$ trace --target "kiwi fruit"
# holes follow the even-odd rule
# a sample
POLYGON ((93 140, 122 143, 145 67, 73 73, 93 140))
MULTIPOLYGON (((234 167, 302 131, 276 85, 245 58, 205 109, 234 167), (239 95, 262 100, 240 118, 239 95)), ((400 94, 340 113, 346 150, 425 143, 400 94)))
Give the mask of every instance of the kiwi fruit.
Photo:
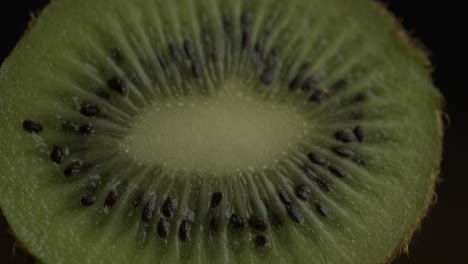
POLYGON ((208 1, 180 0, 56 0, 43 10, 0 69, 0 205, 11 232, 24 250, 43 263, 386 263, 404 247, 431 203, 441 152, 441 97, 431 80, 427 58, 382 6, 370 0, 208 1))

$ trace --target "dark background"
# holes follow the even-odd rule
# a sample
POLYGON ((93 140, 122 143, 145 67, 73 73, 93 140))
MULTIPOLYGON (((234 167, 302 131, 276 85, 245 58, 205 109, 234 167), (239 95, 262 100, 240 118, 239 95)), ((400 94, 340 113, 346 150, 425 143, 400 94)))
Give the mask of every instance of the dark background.
MULTIPOLYGON (((464 108, 468 103, 468 55, 468 27, 463 26, 468 24, 468 8, 464 7, 465 1, 453 1, 383 0, 402 22, 407 29, 431 52, 431 57, 434 67, 433 76, 436 86, 440 88, 447 101, 447 111, 450 117, 450 125, 446 131, 444 157, 442 165, 442 178, 437 187, 438 201, 431 213, 425 220, 420 231, 415 235, 411 245, 409 256, 400 256, 394 264, 417 263, 468 263, 468 169, 464 168, 465 155, 468 151, 468 131, 466 123, 463 117, 468 108, 464 108)), ((27 26, 31 13, 41 9, 48 2, 44 0, 0 0, 0 64, 11 51, 27 26)), ((16 249, 16 255, 12 258, 12 238, 0 227, 0 263, 28 263, 31 261, 16 249)))

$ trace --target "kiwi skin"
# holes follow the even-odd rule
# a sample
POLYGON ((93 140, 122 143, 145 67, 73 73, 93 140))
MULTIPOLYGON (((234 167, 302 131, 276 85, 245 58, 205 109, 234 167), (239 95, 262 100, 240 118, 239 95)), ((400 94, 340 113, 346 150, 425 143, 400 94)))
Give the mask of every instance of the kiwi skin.
MULTIPOLYGON (((440 163, 434 171, 431 177, 431 183, 426 193, 426 199, 425 197, 424 207, 420 211, 419 216, 417 220, 410 229, 401 243, 393 252, 389 257, 386 263, 390 263, 397 258, 402 254, 409 255, 409 247, 411 243, 412 238, 415 234, 421 230, 421 227, 424 220, 430 213, 431 210, 435 205, 437 201, 437 196, 436 189, 437 185, 440 181, 441 177, 440 163)), ((437 118, 439 138, 439 143, 438 141, 439 149, 438 153, 439 157, 439 161, 442 161, 443 149, 443 142, 444 134, 446 127, 444 120, 444 116, 447 116, 447 113, 442 109, 445 109, 445 101, 443 95, 439 92, 439 100, 440 104, 439 109, 437 113, 437 118)), ((385 10, 387 14, 392 15, 389 13, 385 10)), ((407 35, 405 38, 409 38, 407 35)), ((404 43, 409 43, 405 41, 404 43)), ((390 18, 394 19, 393 17, 390 18)))
MULTIPOLYGON (((0 251, 0 259, 11 264, 24 264, 41 263, 34 256, 30 254, 25 246, 18 240, 14 238, 16 237, 7 220, 0 209, 0 246, 2 247, 0 251)), ((42 1, 40 9, 34 10, 29 11, 29 20, 22 34, 24 35, 36 25, 38 19, 41 14, 42 10, 46 8, 49 4, 56 0, 51 0, 47 1, 42 1)), ((3 63, 3 60, 0 60, 0 67, 3 63)))
MULTIPOLYGON (((402 253, 408 253, 408 246, 414 233, 420 228, 421 223, 429 212, 435 201, 435 188, 439 174, 439 168, 433 172, 431 179, 432 182, 427 192, 424 208, 421 210, 420 215, 417 221, 409 231, 405 237, 405 238, 388 259, 386 263, 391 263, 393 259, 402 253)), ((388 19, 397 25, 398 30, 395 32, 396 37, 407 52, 409 56, 417 57, 428 69, 430 71, 431 66, 427 54, 420 48, 418 43, 414 41, 414 39, 407 34, 392 14, 387 11, 379 2, 375 1, 375 3, 388 19)), ((441 157, 442 151, 442 142, 444 127, 442 119, 443 111, 444 108, 442 95, 440 95, 440 105, 437 117, 439 126, 439 135, 440 139, 439 146, 439 154, 441 157)), ((33 17, 30 23, 30 27, 34 25, 37 18, 33 17)), ((20 244, 16 244, 17 247, 23 251, 24 249, 20 244)))
MULTIPOLYGON (((410 229, 401 243, 387 259, 386 263, 391 263, 402 254, 410 255, 409 248, 413 235, 420 231, 423 221, 430 213, 437 200, 436 186, 440 180, 440 161, 442 161, 444 132, 446 128, 444 124, 444 116, 447 116, 445 99, 438 88, 439 105, 437 113, 437 119, 439 139, 439 148, 438 146, 439 161, 438 165, 431 178, 431 183, 427 191, 424 206, 421 210, 417 220, 410 229)), ((433 71, 433 67, 429 57, 429 51, 425 48, 421 42, 417 40, 414 36, 410 36, 408 32, 404 28, 402 24, 389 10, 385 5, 377 0, 373 0, 374 4, 383 16, 393 24, 396 29, 395 35, 397 39, 409 56, 415 57, 426 67, 428 76, 431 76, 433 71)))

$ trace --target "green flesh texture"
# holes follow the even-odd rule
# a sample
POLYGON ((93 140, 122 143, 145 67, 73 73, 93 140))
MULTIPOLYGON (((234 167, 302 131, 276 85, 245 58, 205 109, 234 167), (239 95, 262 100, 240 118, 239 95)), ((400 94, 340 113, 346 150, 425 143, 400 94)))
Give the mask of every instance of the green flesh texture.
POLYGON ((0 75, 0 206, 14 234, 24 248, 43 263, 384 263, 405 239, 423 213, 437 173, 440 149, 439 115, 440 97, 430 80, 420 52, 407 46, 398 36, 401 30, 370 1, 327 0, 255 1, 57 0, 45 9, 2 67, 0 75), (255 41, 266 31, 270 31, 262 46, 265 54, 280 46, 281 52, 273 67, 273 82, 266 86, 259 78, 265 68, 252 60, 255 41), (304 77, 314 75, 320 80, 318 86, 329 95, 323 102, 312 102, 303 90, 290 91, 288 86, 306 62, 310 65, 302 70, 304 77), (167 238, 158 237, 158 222, 163 215, 161 207, 168 196, 178 198, 167 238), (269 223, 266 231, 259 231, 247 225, 239 232, 229 225, 229 217, 234 211, 245 219, 253 214, 269 223), (366 130, 364 142, 342 143, 333 138, 336 131, 355 128, 358 124, 366 130), (67 119, 78 124, 92 123, 96 131, 90 136, 64 132, 60 124, 67 119), (277 194, 280 189, 288 193, 292 204, 303 213, 303 223, 294 223, 277 194), (130 92, 125 97, 108 88, 107 80, 117 75, 128 82, 130 92), (307 156, 313 151, 348 174, 338 178, 328 167, 312 163, 307 156), (64 168, 77 158, 90 165, 89 169, 73 177, 64 177, 64 168), (70 148, 70 154, 60 166, 50 161, 50 151, 54 145, 70 148), (97 184, 96 203, 88 207, 82 206, 79 201, 92 183, 97 184), (100 106, 101 115, 90 118, 80 115, 80 104, 92 103, 100 106), (22 122, 27 119, 39 121, 45 128, 40 134, 24 132, 22 122), (157 209, 149 222, 142 221, 143 204, 152 199, 156 201, 157 209), (339 146, 352 150, 365 164, 337 155, 331 150, 339 146), (311 192, 309 200, 298 199, 294 189, 301 184, 309 186, 311 192), (185 220, 191 223, 190 240, 180 240, 180 224, 185 220), (196 58, 189 61, 182 45, 187 38, 192 41, 196 58), (210 209, 210 197, 213 192, 224 193, 219 206, 210 209), (110 190, 118 192, 113 208, 103 208, 110 190), (168 48, 170 41, 178 47, 181 61, 174 61, 168 48), (243 29, 240 21, 245 10, 252 14, 252 22, 243 29), (256 246, 253 240, 259 234, 268 238, 268 246, 256 246), (142 205, 134 209, 131 203, 137 193, 144 193, 142 205), (278 227, 269 221, 272 211, 280 217, 282 224, 278 227), (250 44, 242 50, 242 31, 248 32, 250 44), (192 74, 194 61, 203 69, 198 79, 192 74), (359 93, 366 93, 368 100, 358 103, 352 101, 359 93), (108 100, 99 98, 95 92, 102 89, 112 97, 108 100), (209 232, 209 221, 214 217, 217 222, 216 232, 209 232), (231 19, 231 29, 223 28, 223 16, 231 19), (330 191, 316 183, 318 177, 328 184, 330 191), (329 210, 326 217, 317 208, 318 203, 329 210), (339 89, 333 85, 342 79, 347 87, 339 89), (157 61, 159 55, 167 62, 165 70, 157 61), (208 42, 200 37, 205 30, 211 34, 208 42), (111 49, 118 49, 122 59, 112 56, 111 49))

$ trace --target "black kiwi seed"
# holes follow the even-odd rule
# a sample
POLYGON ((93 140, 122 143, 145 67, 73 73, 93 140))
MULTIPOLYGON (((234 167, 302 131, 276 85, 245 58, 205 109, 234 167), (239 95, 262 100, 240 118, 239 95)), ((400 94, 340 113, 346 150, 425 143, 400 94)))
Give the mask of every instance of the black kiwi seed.
POLYGON ((65 153, 63 149, 59 146, 55 145, 54 146, 50 156, 51 160, 57 164, 59 164, 63 161, 65 157, 65 153))
POLYGON ((261 235, 257 235, 259 236, 256 236, 253 240, 255 246, 258 247, 263 247, 269 245, 269 241, 268 237, 261 235))
POLYGON ((326 192, 330 192, 331 190, 331 188, 328 182, 325 180, 321 178, 316 178, 315 181, 316 185, 322 190, 326 192))
POLYGON ((297 223, 303 223, 304 221, 304 219, 302 211, 293 205, 288 205, 286 207, 288 214, 293 221, 297 223))
POLYGON ((127 83, 122 79, 118 77, 112 77, 112 78, 108 80, 107 85, 108 83, 109 88, 116 92, 117 92, 124 96, 128 94, 129 90, 127 83))
POLYGON ((291 201, 288 194, 283 190, 279 190, 278 193, 278 195, 280 199, 283 203, 287 205, 291 204, 291 201))
POLYGON ((170 224, 165 218, 161 217, 159 222, 158 225, 158 235, 162 238, 166 238, 168 236, 170 229, 170 224))
POLYGON ((317 211, 320 212, 318 213, 324 217, 328 217, 327 218, 330 216, 330 212, 328 208, 324 204, 317 202, 315 206, 317 211))
POLYGON ((309 160, 314 163, 320 165, 325 165, 327 164, 327 160, 322 156, 319 154, 312 152, 308 154, 308 156, 309 160))
POLYGON ((82 197, 80 201, 81 205, 85 206, 89 206, 93 205, 96 201, 96 196, 92 193, 90 192, 86 192, 82 197))
POLYGON ((172 58, 173 59, 178 62, 182 61, 182 57, 180 53, 178 48, 177 47, 174 43, 169 43, 169 48, 170 54, 172 58))
POLYGON ((274 74, 273 75, 273 70, 269 68, 267 68, 261 73, 260 78, 260 80, 263 85, 268 86, 273 82, 274 74))
POLYGON ((363 142, 365 137, 365 132, 363 127, 359 125, 360 126, 356 126, 354 130, 354 133, 359 142, 363 142))
POLYGON ((30 120, 26 120, 23 122, 23 126, 24 130, 30 133, 37 133, 35 134, 42 132, 43 128, 43 127, 39 122, 30 120))
POLYGON ((79 130, 79 126, 70 121, 64 121, 62 124, 62 129, 66 130, 67 131, 74 132, 78 132, 79 130))
POLYGON ((266 231, 267 229, 267 223, 263 220, 255 216, 251 216, 248 220, 248 224, 253 228, 260 231, 266 231))
POLYGON ((91 104, 86 104, 82 106, 80 112, 81 114, 87 117, 92 117, 97 115, 100 113, 100 109, 97 105, 91 104))
POLYGON ((181 224, 180 223, 179 234, 179 238, 183 241, 187 241, 191 239, 191 222, 187 220, 183 220, 181 224))
POLYGON ((210 208, 216 208, 219 204, 221 201, 223 197, 223 194, 220 192, 214 192, 211 197, 210 204, 210 208))
POLYGON ((308 200, 310 196, 311 192, 311 191, 310 187, 304 184, 300 184, 302 185, 298 185, 295 189, 295 193, 297 197, 303 200, 308 200))
POLYGON ((107 208, 112 208, 116 201, 118 196, 116 191, 115 190, 111 190, 108 195, 105 201, 104 206, 107 208))
POLYGON ((75 160, 69 164, 65 169, 64 171, 64 175, 67 177, 71 177, 79 173, 83 168, 83 164, 81 160, 75 160))
POLYGON ((334 133, 335 139, 336 139, 344 143, 347 143, 352 142, 356 140, 356 138, 353 132, 354 131, 348 130, 350 129, 346 129, 344 130, 340 130, 334 133))
POLYGON ((183 44, 184 48, 184 50, 187 56, 190 60, 194 58, 195 52, 195 50, 191 41, 189 40, 185 40, 183 44))
POLYGON ((343 178, 347 176, 348 175, 346 171, 345 171, 339 167, 335 165, 330 165, 328 168, 331 173, 340 178, 343 178))
POLYGON ((244 219, 239 215, 233 212, 229 219, 229 223, 232 228, 237 231, 242 231, 245 225, 244 219))
POLYGON ((162 207, 162 212, 166 217, 171 218, 174 216, 175 211, 177 208, 177 199, 176 199, 172 197, 168 197, 165 201, 162 207))
POLYGON ((346 147, 334 147, 332 150, 334 153, 342 157, 348 158, 356 156, 355 155, 355 153, 350 149, 346 147))
POLYGON ((89 124, 84 124, 79 127, 79 131, 81 135, 86 136, 87 136, 93 133, 94 131, 94 126, 93 128, 92 124, 88 123, 89 124))
POLYGON ((318 89, 317 90, 313 92, 309 99, 309 100, 313 102, 317 102, 319 103, 323 101, 327 98, 327 93, 325 91, 318 89))
POLYGON ((155 199, 152 199, 144 206, 142 214, 142 218, 143 222, 149 222, 153 217, 154 212, 156 208, 156 203, 155 199))

